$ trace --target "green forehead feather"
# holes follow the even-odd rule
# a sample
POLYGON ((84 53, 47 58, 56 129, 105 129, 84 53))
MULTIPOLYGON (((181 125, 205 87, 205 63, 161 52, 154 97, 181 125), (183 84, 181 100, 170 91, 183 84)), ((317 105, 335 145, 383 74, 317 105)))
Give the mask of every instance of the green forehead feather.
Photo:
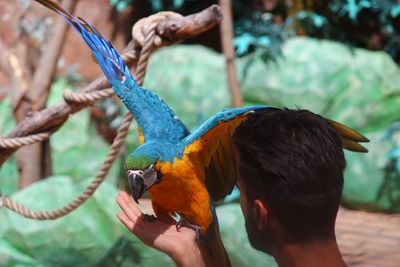
POLYGON ((133 156, 128 157, 126 161, 125 160, 125 165, 126 169, 133 170, 142 170, 148 168, 150 165, 156 163, 149 157, 137 155, 133 157, 133 156))

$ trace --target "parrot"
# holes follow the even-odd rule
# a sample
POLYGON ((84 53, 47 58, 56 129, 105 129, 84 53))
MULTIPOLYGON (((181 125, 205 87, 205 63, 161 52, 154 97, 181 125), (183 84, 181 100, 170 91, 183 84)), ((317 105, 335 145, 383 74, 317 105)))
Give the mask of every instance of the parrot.
MULTIPOLYGON (((230 266, 230 262, 220 236, 217 217, 215 211, 215 203, 223 198, 231 192, 236 182, 237 172, 234 157, 234 148, 231 137, 237 126, 253 113, 270 111, 278 108, 267 106, 252 106, 226 109, 217 113, 205 121, 201 126, 191 133, 185 125, 163 100, 152 91, 138 85, 121 57, 113 46, 97 29, 81 18, 77 18, 65 10, 57 3, 50 0, 34 0, 39 3, 63 16, 72 27, 78 32, 89 47, 93 56, 111 85, 114 91, 134 117, 137 122, 139 135, 142 144, 129 155, 124 163, 133 198, 136 204, 146 191, 149 193, 155 215, 160 218, 176 218, 176 226, 178 231, 183 225, 196 231, 198 240, 204 241, 210 249, 215 266, 230 266)), ((368 152, 360 143, 369 141, 366 137, 342 124, 332 120, 328 120, 342 137, 343 147, 353 151, 368 152)))

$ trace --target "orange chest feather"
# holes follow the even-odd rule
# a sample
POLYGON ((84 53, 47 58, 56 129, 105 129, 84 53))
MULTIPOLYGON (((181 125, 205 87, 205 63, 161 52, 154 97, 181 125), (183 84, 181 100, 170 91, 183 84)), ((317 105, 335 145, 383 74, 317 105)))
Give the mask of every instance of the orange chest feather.
POLYGON ((159 206, 166 212, 171 214, 176 212, 182 215, 192 223, 202 227, 203 229, 207 229, 212 220, 212 216, 210 206, 210 198, 207 190, 201 178, 199 171, 195 169, 191 162, 184 156, 181 160, 175 159, 174 163, 158 163, 156 167, 159 172, 163 175, 160 183, 149 189, 152 202, 159 206))

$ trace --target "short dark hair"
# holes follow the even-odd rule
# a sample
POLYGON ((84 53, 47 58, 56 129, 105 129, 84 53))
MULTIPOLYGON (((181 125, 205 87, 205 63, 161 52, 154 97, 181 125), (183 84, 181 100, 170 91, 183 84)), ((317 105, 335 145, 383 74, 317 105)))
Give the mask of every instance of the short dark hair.
POLYGON ((284 227, 292 238, 303 239, 328 237, 331 233, 335 223, 343 187, 343 172, 346 165, 340 136, 325 118, 306 110, 272 109, 267 111, 251 114, 247 120, 238 126, 233 136, 233 140, 239 155, 239 172, 245 188, 248 199, 262 198, 284 227))

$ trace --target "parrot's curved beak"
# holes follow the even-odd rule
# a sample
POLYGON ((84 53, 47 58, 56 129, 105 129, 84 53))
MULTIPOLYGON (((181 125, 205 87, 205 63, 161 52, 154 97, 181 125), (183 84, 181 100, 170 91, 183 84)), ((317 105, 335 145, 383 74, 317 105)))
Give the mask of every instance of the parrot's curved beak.
POLYGON ((137 204, 139 203, 138 201, 141 197, 143 194, 145 190, 144 181, 143 177, 136 173, 131 173, 133 174, 128 175, 128 179, 130 184, 132 195, 134 199, 137 204))
POLYGON ((155 169, 154 165, 150 165, 148 169, 142 170, 128 170, 127 172, 132 194, 133 197, 136 203, 140 203, 137 201, 142 197, 143 193, 151 187, 159 182, 161 178, 157 171, 155 169))

